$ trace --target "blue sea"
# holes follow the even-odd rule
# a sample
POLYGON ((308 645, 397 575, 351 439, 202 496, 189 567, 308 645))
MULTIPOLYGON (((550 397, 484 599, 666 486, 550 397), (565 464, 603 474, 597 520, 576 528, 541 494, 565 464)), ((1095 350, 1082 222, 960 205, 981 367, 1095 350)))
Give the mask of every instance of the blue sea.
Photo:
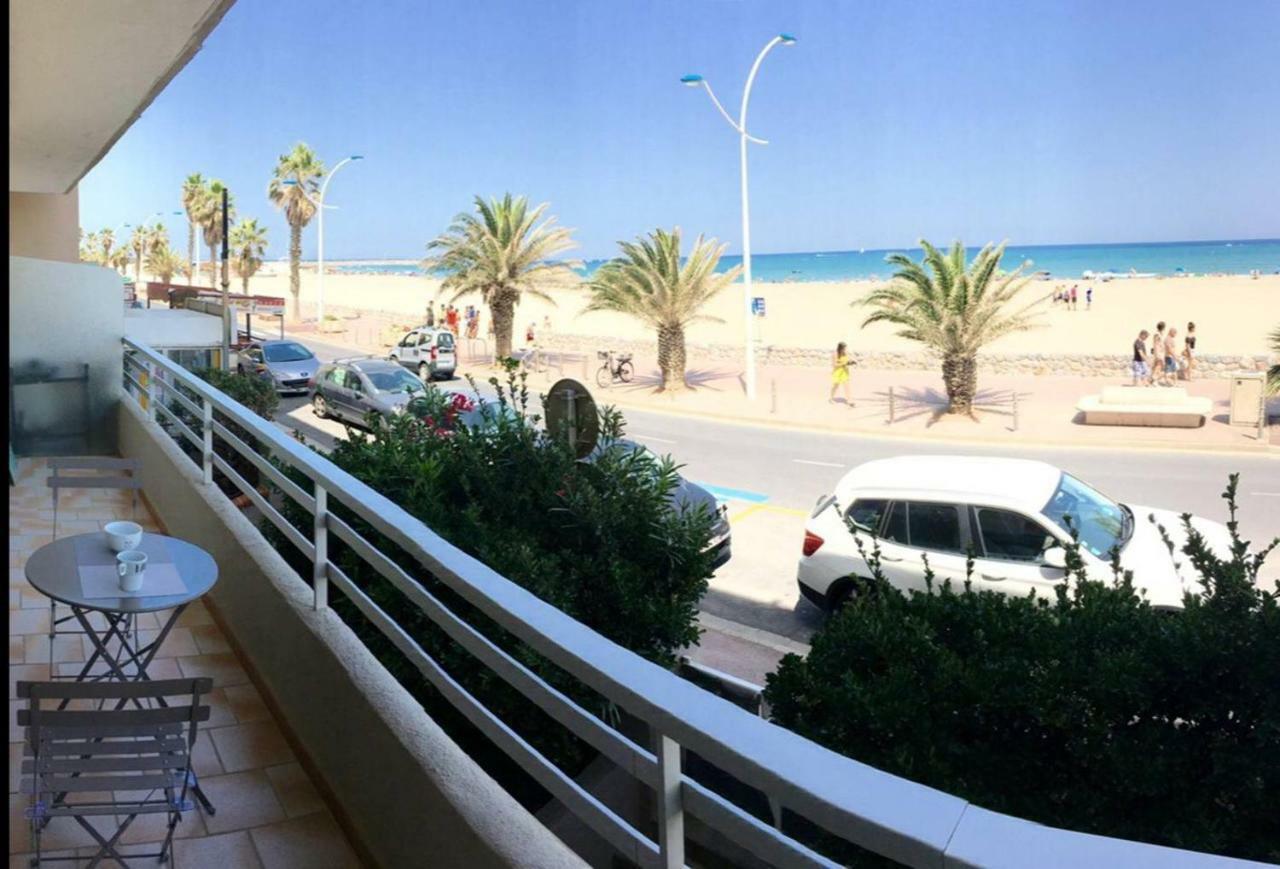
MULTIPOLYGON (((1125 275, 1162 275, 1247 274, 1255 270, 1265 274, 1280 273, 1280 239, 1020 246, 1008 246, 1002 263, 1007 270, 1029 260, 1027 272, 1047 272, 1051 277, 1065 280, 1085 277, 1085 272, 1125 275)), ((918 260, 922 252, 916 248, 771 254, 757 253, 752 256, 753 280, 765 282, 805 281, 836 281, 888 277, 894 270, 884 262, 886 256, 897 251, 918 260)), ((418 265, 375 260, 335 267, 337 272, 420 275, 425 273, 418 265)), ((588 276, 606 260, 585 261, 581 273, 588 276)), ((724 256, 721 261, 723 268, 741 264, 741 256, 724 256)), ((971 248, 971 257, 979 248, 971 248)))

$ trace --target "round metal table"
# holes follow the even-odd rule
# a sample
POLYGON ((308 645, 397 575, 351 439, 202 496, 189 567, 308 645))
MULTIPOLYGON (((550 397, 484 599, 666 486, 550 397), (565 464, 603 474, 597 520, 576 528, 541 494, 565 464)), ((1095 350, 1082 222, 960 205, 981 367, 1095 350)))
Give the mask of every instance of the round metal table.
MULTIPOLYGON (((54 600, 67 605, 95 648, 77 676, 76 681, 120 680, 125 681, 148 680, 146 669, 185 608, 208 592, 218 580, 217 563, 207 552, 189 542, 146 531, 138 548, 149 554, 149 566, 172 563, 185 589, 181 593, 161 595, 86 596, 79 570, 81 566, 114 567, 114 553, 107 548, 104 531, 59 538, 35 551, 26 562, 25 576, 34 588, 54 600), (139 614, 173 610, 154 639, 145 645, 130 641, 133 619, 139 614), (96 611, 106 618, 105 632, 96 628, 89 616, 96 611), (90 672, 100 659, 106 664, 107 672, 94 675, 90 672), (126 672, 126 667, 135 668, 133 673, 126 672)), ((215 811, 192 774, 191 784, 195 795, 210 815, 215 811)), ((49 639, 52 644, 54 627, 51 622, 49 639)), ((58 708, 66 708, 66 700, 58 708)))

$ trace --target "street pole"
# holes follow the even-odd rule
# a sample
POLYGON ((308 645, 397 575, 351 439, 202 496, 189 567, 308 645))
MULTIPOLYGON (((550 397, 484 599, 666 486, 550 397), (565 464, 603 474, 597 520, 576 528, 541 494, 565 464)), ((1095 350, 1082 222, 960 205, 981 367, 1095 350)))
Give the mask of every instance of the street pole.
POLYGON ((328 173, 319 191, 318 200, 313 200, 306 192, 305 187, 295 179, 283 181, 287 185, 297 185, 303 196, 316 208, 318 214, 318 231, 317 248, 318 270, 317 329, 322 329, 324 318, 324 213, 327 188, 333 177, 342 166, 351 161, 364 159, 362 155, 352 155, 343 159, 328 173))
POLYGON ((754 332, 754 314, 752 310, 752 296, 753 288, 751 266, 747 150, 748 141, 763 144, 768 142, 750 135, 745 131, 750 93, 758 70, 765 56, 778 44, 793 45, 796 41, 794 37, 786 33, 777 35, 767 43, 754 61, 744 88, 738 122, 734 122, 715 96, 708 82, 700 75, 685 75, 681 81, 687 85, 703 87, 725 120, 738 132, 740 140, 740 177, 742 208, 743 268, 745 333, 746 344, 744 356, 744 379, 748 401, 754 401, 756 394, 756 382, 754 332))
POLYGON ((229 274, 228 270, 229 250, 229 220, 228 216, 229 206, 229 192, 227 187, 223 185, 222 194, 222 213, 221 288, 222 314, 223 322, 222 365, 223 371, 229 371, 230 341, 231 322, 229 300, 229 274))

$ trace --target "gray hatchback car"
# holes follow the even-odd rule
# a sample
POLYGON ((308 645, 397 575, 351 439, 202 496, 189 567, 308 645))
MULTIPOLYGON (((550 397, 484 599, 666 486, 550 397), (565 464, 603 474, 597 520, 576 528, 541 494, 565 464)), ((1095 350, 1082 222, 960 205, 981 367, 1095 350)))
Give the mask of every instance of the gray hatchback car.
POLYGON ((389 419, 404 413, 409 403, 425 392, 426 386, 416 377, 398 364, 389 360, 368 357, 352 359, 339 359, 321 366, 311 393, 313 413, 321 419, 331 418, 365 427, 367 414, 373 412, 389 419))
POLYGON ((252 343, 238 353, 237 371, 242 374, 255 374, 271 382, 279 393, 307 393, 311 388, 311 381, 320 367, 320 361, 310 349, 297 342, 289 340, 268 340, 252 343))

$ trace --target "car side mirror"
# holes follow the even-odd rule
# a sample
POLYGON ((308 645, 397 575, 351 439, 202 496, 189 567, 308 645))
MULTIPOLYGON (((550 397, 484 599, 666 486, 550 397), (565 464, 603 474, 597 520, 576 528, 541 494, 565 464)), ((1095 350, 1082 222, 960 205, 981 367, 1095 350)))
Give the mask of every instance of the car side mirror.
POLYGON ((1043 551, 1042 558, 1043 564, 1048 567, 1064 571, 1067 569, 1066 556, 1066 550, 1060 545, 1055 545, 1043 551))

